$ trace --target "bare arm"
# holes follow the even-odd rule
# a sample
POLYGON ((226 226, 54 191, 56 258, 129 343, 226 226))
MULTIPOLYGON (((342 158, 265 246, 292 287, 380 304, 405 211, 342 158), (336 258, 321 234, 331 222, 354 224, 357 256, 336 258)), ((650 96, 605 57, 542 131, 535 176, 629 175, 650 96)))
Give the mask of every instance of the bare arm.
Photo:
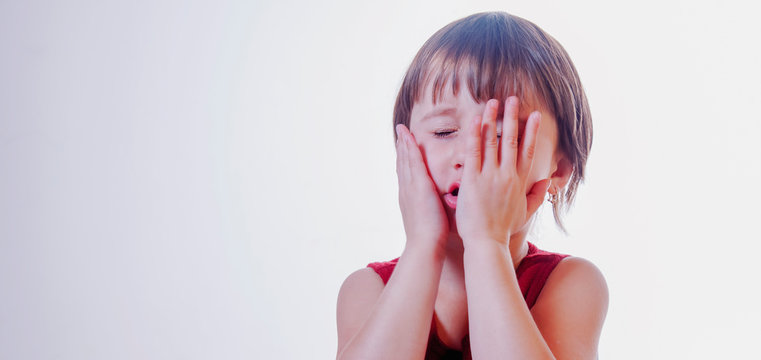
POLYGON ((404 251, 385 289, 382 280, 372 269, 363 269, 351 274, 344 283, 339 293, 337 314, 338 334, 338 359, 422 359, 425 354, 443 259, 424 252, 404 251))
POLYGON ((576 257, 563 259, 548 279, 540 296, 531 311, 536 324, 556 358, 583 359, 596 359, 599 339, 604 321, 607 313, 609 297, 606 282, 601 272, 590 262, 584 259, 576 257))
POLYGON ((597 269, 587 261, 566 259, 560 263, 548 280, 532 312, 527 307, 519 287, 509 246, 511 241, 525 241, 519 238, 511 239, 511 235, 523 227, 542 202, 550 184, 547 179, 529 185, 528 178, 532 165, 541 114, 535 110, 527 120, 523 141, 519 142, 518 99, 511 96, 506 103, 501 140, 496 135, 496 111, 498 103, 492 99, 488 102, 482 118, 476 118, 469 131, 468 152, 458 202, 457 223, 464 247, 464 264, 472 354, 474 359, 593 359, 596 355, 599 334, 607 308, 607 292, 604 280, 597 269))
POLYGON ((422 359, 425 355, 444 257, 443 245, 449 230, 449 224, 438 194, 429 175, 420 150, 413 136, 404 125, 398 125, 397 130, 399 137, 397 144, 397 171, 399 182, 399 201, 407 237, 405 249, 384 289, 381 279, 370 269, 354 272, 344 283, 339 293, 337 315, 338 337, 338 359, 422 359))
POLYGON ((596 359, 600 333, 607 309, 608 295, 604 279, 597 268, 587 261, 579 258, 568 258, 561 262, 551 275, 534 307, 529 312, 520 290, 509 253, 498 245, 490 247, 486 241, 466 250, 464 257, 471 339, 471 347, 474 359, 499 359, 504 358, 529 359, 596 359))
POLYGON ((506 357, 520 359, 552 359, 553 355, 535 324, 522 296, 517 280, 509 251, 499 243, 482 241, 466 249, 464 255, 465 277, 468 301, 469 327, 473 359, 494 359, 506 357))

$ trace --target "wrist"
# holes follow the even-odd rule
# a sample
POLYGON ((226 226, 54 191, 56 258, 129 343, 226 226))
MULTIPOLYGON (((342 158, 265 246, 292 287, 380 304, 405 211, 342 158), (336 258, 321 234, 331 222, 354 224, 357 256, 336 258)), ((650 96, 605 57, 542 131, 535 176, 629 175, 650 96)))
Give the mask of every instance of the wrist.
POLYGON ((496 250, 501 251, 505 251, 509 253, 509 246, 508 248, 509 241, 507 242, 497 240, 491 237, 480 237, 478 238, 472 238, 467 241, 463 240, 463 246, 466 251, 469 249, 488 249, 492 251, 496 250))
POLYGON ((446 255, 444 247, 439 245, 439 242, 426 239, 415 239, 413 242, 408 239, 402 254, 407 254, 408 257, 413 257, 423 261, 428 261, 443 262, 446 255))
POLYGON ((469 236, 463 237, 463 247, 467 249, 468 247, 479 246, 484 244, 488 244, 487 247, 492 245, 505 248, 509 252, 510 235, 509 233, 503 237, 494 236, 485 234, 481 235, 473 236, 469 236))
POLYGON ((485 239, 481 241, 475 241, 464 248, 463 259, 470 259, 465 261, 469 263, 476 262, 482 262, 488 259, 498 258, 507 259, 511 264, 513 261, 511 253, 508 245, 500 243, 500 242, 488 239, 485 239))

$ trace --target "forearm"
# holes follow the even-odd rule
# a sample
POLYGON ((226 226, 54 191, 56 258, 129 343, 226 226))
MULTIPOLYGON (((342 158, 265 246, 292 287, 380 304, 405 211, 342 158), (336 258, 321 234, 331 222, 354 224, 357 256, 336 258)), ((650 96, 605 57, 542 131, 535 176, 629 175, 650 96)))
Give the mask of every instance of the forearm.
POLYGON ((372 312, 359 331, 339 355, 338 359, 422 359, 425 355, 437 291, 443 263, 443 256, 432 251, 420 248, 406 248, 399 260, 392 275, 377 302, 372 312))
POLYGON ((464 249, 464 266, 468 308, 471 351, 474 359, 502 359, 506 358, 525 359, 550 359, 554 358, 535 323, 522 295, 508 248, 494 241, 473 241, 464 249))

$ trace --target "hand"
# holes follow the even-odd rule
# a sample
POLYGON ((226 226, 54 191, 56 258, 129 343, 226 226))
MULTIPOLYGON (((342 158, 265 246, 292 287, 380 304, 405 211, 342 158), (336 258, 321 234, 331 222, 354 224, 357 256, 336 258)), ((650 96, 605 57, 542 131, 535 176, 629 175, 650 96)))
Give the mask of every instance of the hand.
POLYGON ((467 150, 462 181, 459 193, 456 214, 457 228, 465 246, 474 241, 493 240, 507 246, 510 236, 526 224, 531 216, 542 203, 550 183, 549 179, 537 181, 527 193, 527 179, 532 166, 541 114, 536 110, 529 116, 525 129, 523 140, 519 143, 518 106, 518 97, 511 97, 506 100, 501 139, 497 137, 496 117, 498 101, 493 99, 488 101, 482 117, 475 117, 468 131, 467 150))
POLYGON ((399 124, 396 128, 398 140, 396 144, 397 158, 397 173, 399 185, 399 202, 404 224, 408 247, 422 247, 436 251, 443 255, 446 241, 449 230, 449 223, 440 198, 422 155, 414 137, 404 125, 399 124))

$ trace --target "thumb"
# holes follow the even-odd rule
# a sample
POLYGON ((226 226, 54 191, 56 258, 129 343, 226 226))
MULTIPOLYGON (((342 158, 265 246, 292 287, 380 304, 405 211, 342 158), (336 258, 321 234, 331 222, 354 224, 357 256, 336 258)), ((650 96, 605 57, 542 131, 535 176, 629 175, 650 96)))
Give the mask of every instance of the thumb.
POLYGON ((549 178, 538 181, 534 184, 531 189, 527 195, 527 217, 531 216, 539 207, 543 203, 546 194, 548 190, 551 183, 551 181, 549 178))

